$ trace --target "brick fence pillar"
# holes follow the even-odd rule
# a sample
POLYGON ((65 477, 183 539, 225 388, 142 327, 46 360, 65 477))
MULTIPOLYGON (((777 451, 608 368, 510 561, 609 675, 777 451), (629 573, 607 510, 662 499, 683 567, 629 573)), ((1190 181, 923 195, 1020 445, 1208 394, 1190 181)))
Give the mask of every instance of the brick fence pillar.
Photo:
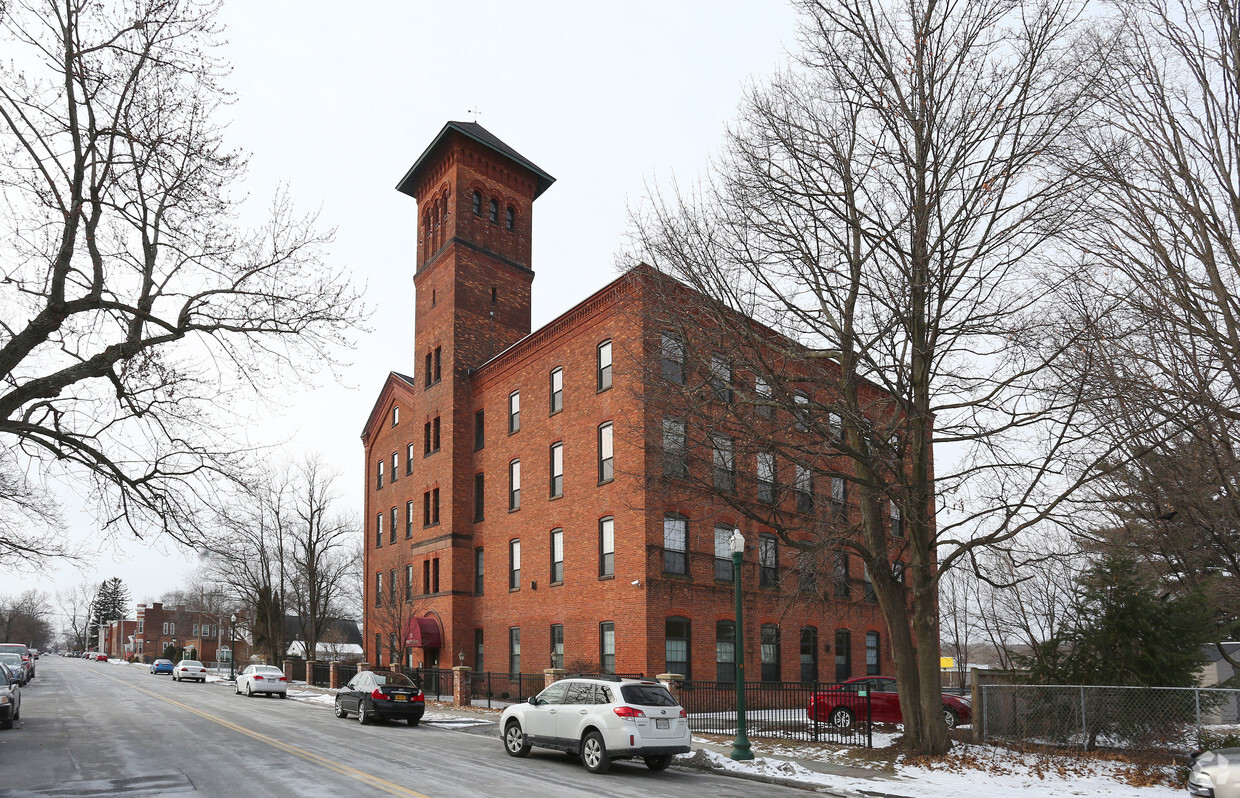
POLYGON ((339 678, 338 667, 339 663, 336 661, 329 662, 329 687, 334 690, 339 688, 339 678))
POLYGON ((293 682, 294 678, 293 670, 294 668, 294 661, 287 658, 283 664, 283 670, 286 678, 289 683, 293 682))
POLYGON ((471 688, 471 668, 467 666, 453 666, 453 703, 457 706, 468 706, 472 705, 471 688))
POLYGON ((371 664, 363 661, 357 664, 358 672, 366 671, 371 669, 371 664))
POLYGON ((544 687, 549 686, 555 682, 562 679, 566 676, 567 672, 565 669, 555 668, 544 669, 544 676, 545 682, 544 687))
POLYGON ((662 673, 654 677, 665 686, 676 701, 683 706, 680 695, 681 684, 685 678, 684 674, 670 673, 662 673))
POLYGON ((316 660, 308 659, 305 663, 305 680, 307 685, 313 685, 313 671, 316 660))

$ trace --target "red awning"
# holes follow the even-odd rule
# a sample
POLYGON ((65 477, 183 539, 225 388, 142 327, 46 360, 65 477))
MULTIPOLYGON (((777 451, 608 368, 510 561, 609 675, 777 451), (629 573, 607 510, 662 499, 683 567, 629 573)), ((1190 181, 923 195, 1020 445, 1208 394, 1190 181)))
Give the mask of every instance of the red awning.
POLYGON ((441 647, 442 636, 438 622, 433 618, 429 617, 411 618, 406 627, 406 644, 411 646, 425 649, 441 647))

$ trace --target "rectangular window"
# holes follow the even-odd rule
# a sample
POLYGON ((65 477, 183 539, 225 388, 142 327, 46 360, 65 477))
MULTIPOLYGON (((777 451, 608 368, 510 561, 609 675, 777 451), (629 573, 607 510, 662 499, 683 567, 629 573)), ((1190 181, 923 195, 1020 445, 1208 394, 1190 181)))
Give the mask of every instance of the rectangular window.
POLYGON ((510 569, 509 590, 516 590, 520 588, 521 584, 521 545, 519 539, 514 539, 510 541, 509 549, 510 559, 510 569))
POLYGON ((795 405, 794 409, 795 421, 795 429, 800 432, 804 432, 808 430, 811 415, 810 410, 810 401, 808 396, 803 393, 797 393, 794 398, 795 405))
POLYGON ((441 430, 441 420, 439 416, 437 416, 432 419, 431 426, 431 433, 432 452, 437 452, 440 450, 441 430))
POLYGON ((550 374, 550 414, 553 415, 562 411, 563 407, 563 368, 554 368, 550 374))
POLYGON ((606 422, 598 427, 598 475, 599 483, 611 481, 614 477, 613 436, 613 427, 611 422, 606 422))
POLYGON ((717 621, 716 626, 716 659, 717 681, 724 683, 736 683, 736 642, 735 623, 731 621, 717 621))
POLYGON ((166 635, 168 634, 168 623, 164 621, 163 626, 163 634, 166 635))
POLYGON ((169 634, 176 635, 176 626, 175 622, 169 622, 169 634))
POLYGON ((774 410, 772 392, 770 385, 761 377, 755 378, 755 410, 756 414, 762 417, 769 418, 773 417, 774 410))
POLYGON ((662 423, 663 437, 664 473, 668 476, 684 478, 688 477, 686 424, 684 419, 664 418, 662 423))
POLYGON ((383 487, 384 475, 384 468, 385 464, 383 460, 379 460, 377 464, 377 489, 381 489, 383 487))
POLYGON ((816 628, 807 626, 801 629, 800 640, 800 680, 804 683, 816 682, 818 678, 818 636, 816 628))
POLYGON ((436 347, 434 351, 434 382, 438 383, 441 379, 441 364, 442 360, 441 355, 441 347, 436 347))
POLYGON ((680 674, 687 680, 691 678, 690 666, 691 660, 690 655, 691 629, 690 622, 687 618, 679 617, 672 617, 665 620, 665 665, 667 673, 680 674))
POLYGON ((434 525, 438 524, 440 520, 440 488, 434 488, 431 492, 431 524, 434 525))
POLYGON ((865 637, 866 653, 866 675, 880 675, 880 669, 879 632, 867 632, 865 637))
POLYGON ((398 600, 398 588, 397 573, 396 569, 391 569, 389 573, 389 600, 391 605, 395 605, 398 600))
POLYGON ((484 673, 483 644, 484 637, 482 628, 476 628, 474 635, 474 668, 476 673, 484 673))
POLYGON ((564 564, 563 529, 556 528, 551 531, 551 562, 550 577, 553 584, 564 582, 564 564))
POLYGON ((687 518, 677 514, 669 514, 664 517, 664 572, 671 574, 687 574, 687 518))
POLYGON ((375 662, 382 662, 383 642, 382 637, 382 633, 375 633, 374 639, 375 641, 376 657, 375 662))
POLYGON ((835 633, 835 655, 836 671, 835 678, 837 682, 842 682, 852 677, 851 654, 851 635, 849 630, 843 629, 837 629, 835 633))
POLYGON ((832 495, 832 510, 836 520, 841 523, 847 523, 847 487, 845 479, 841 477, 832 477, 831 481, 832 495))
POLYGON ((199 625, 194 623, 191 627, 191 637, 195 637, 195 638, 199 636, 199 625))
POLYGON ((770 504, 775 502, 776 466, 775 455, 771 452, 758 452, 757 457, 757 497, 759 501, 770 504))
POLYGON ((715 579, 721 581, 730 582, 734 581, 734 562, 731 550, 731 537, 734 531, 732 527, 724 525, 716 525, 714 532, 714 557, 715 579))
POLYGON ((520 509, 520 498, 521 478, 520 459, 510 462, 509 469, 510 484, 509 493, 509 510, 514 511, 520 509))
POLYGON ((864 600, 869 603, 877 603, 877 598, 876 594, 868 567, 863 562, 863 572, 864 600))
POLYGON ((484 549, 481 547, 475 549, 474 556, 474 569, 475 575, 474 594, 479 596, 484 594, 484 549))
POLYGON ((795 484, 796 504, 797 511, 803 513, 809 513, 813 512, 815 504, 813 485, 813 472, 806 466, 797 463, 796 470, 796 480, 795 484))
POLYGON ((765 682, 776 682, 780 680, 780 640, 779 627, 772 624, 761 625, 760 634, 761 680, 765 682))
POLYGON ((893 537, 904 537, 904 528, 901 508, 893 502, 889 502, 889 507, 890 523, 891 533, 893 537))
POLYGON ((405 601, 408 602, 412 601, 413 593, 413 586, 414 572, 412 564, 406 564, 405 583, 405 601))
POLYGON ((599 344, 597 348, 597 391, 603 391, 611 388, 612 384, 612 342, 608 340, 599 344))
POLYGON ((485 419, 485 411, 481 409, 475 412, 474 419, 474 441, 475 451, 482 450, 485 445, 484 423, 485 419))
POLYGON ((391 460, 391 473, 390 482, 394 483, 397 479, 399 468, 399 457, 398 452, 393 452, 391 460))
POLYGON ((428 559, 422 562, 422 592, 424 595, 431 593, 431 575, 430 562, 428 559))
POLYGON ((508 403, 508 432, 511 434, 518 432, 520 428, 520 397, 519 392, 514 392, 509 396, 508 403))
POLYGON ((389 513, 390 513, 389 534, 389 544, 393 545, 397 542, 398 516, 397 507, 391 507, 389 513))
POLYGON ((375 530, 376 536, 375 547, 378 548, 382 546, 384 534, 384 513, 381 511, 377 513, 375 530))
POLYGON ((551 446, 550 453, 550 496, 554 498, 559 497, 563 495, 563 443, 556 443, 551 446))
POLYGON ((776 587, 778 583, 778 547, 776 537, 764 534, 759 536, 759 586, 764 587, 776 587))
POLYGON ((412 500, 406 502, 406 512, 405 535, 405 539, 411 539, 412 535, 414 519, 414 504, 412 500))
POLYGON ((434 383, 433 372, 433 352, 428 352, 425 357, 425 386, 429 387, 434 383))
POLYGON ((615 640, 615 627, 614 622, 601 622, 600 627, 600 653, 599 660, 601 673, 610 674, 615 672, 616 645, 615 640))
POLYGON ((424 425, 424 456, 428 456, 432 452, 431 435, 431 424, 428 420, 424 425))
POLYGON ((661 337, 661 364, 662 376, 669 381, 680 384, 685 384, 685 349, 683 341, 679 336, 671 333, 664 333, 661 337))
POLYGON ((828 421, 829 433, 832 439, 839 440, 843 440, 844 436, 844 430, 842 416, 836 412, 828 412, 828 421))
POLYGON ((798 591, 805 593, 816 594, 818 587, 818 570, 817 551, 808 549, 800 549, 797 556, 798 591))
POLYGON ((731 403, 733 399, 732 388, 732 372, 731 365, 723 355, 716 353, 711 357, 709 379, 713 398, 726 403, 731 403))
POLYGON ((139 619, 137 622, 137 633, 142 634, 144 631, 144 619, 139 619))
POLYGON ((550 640, 551 668, 564 669, 564 636, 563 625, 555 624, 550 627, 550 640))
POLYGON ((735 491, 735 465, 732 440, 722 436, 714 435, 711 438, 713 466, 713 483, 716 490, 730 493, 735 491))
POLYGON ((434 526, 439 523, 439 489, 436 488, 424 493, 424 527, 434 526))
POLYGON ((375 607, 383 607, 383 575, 380 571, 375 574, 375 607))
POLYGON ((521 631, 519 627, 511 627, 509 637, 509 672, 513 674, 519 674, 521 667, 521 631))
POLYGON ((412 475, 413 468, 414 443, 408 443, 406 452, 405 475, 412 475))
POLYGON ((835 598, 849 598, 851 594, 851 582, 849 570, 849 554, 841 549, 836 555, 833 570, 833 590, 835 598))
POLYGON ((608 577, 614 575, 614 518, 606 517, 599 521, 599 576, 608 577))
POLYGON ((440 561, 438 557, 435 557, 431 562, 431 592, 436 594, 440 592, 440 561))
POLYGON ((398 426, 399 422, 399 406, 393 406, 392 411, 392 417, 391 424, 393 427, 398 426))
POLYGON ((484 473, 479 473, 475 475, 474 484, 474 522, 480 522, 484 520, 484 473))

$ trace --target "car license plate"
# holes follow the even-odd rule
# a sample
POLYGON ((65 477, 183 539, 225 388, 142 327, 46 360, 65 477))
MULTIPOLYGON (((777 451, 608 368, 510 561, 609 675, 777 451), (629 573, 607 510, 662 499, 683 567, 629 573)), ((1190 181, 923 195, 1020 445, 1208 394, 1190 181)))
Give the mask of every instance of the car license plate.
POLYGON ((404 694, 395 694, 391 697, 396 701, 401 702, 408 700, 408 696, 404 694))
POLYGON ((670 729, 670 723, 669 719, 656 719, 656 729, 670 729))

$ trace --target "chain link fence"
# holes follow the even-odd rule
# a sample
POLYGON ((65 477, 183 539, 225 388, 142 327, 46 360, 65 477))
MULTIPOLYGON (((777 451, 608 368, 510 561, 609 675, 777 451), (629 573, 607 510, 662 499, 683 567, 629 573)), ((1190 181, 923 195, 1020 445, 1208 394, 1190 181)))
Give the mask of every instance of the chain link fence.
POLYGON ((985 741, 1058 746, 1082 750, 1113 749, 1189 753, 1197 749, 1203 730, 1240 724, 1240 690, 1212 688, 1162 688, 1099 686, 989 685, 981 686, 981 739, 985 741))

